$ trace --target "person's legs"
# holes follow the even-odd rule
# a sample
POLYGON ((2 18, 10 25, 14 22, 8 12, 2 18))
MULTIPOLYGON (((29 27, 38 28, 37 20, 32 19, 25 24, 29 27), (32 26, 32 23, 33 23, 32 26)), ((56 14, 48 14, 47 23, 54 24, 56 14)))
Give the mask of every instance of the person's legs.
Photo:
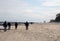
POLYGON ((17 26, 15 26, 15 29, 17 29, 17 26))
POLYGON ((7 27, 4 27, 4 32, 8 31, 7 30, 7 27))
POLYGON ((8 29, 9 31, 10 29, 10 25, 8 29))
POLYGON ((26 30, 28 30, 28 26, 26 26, 26 30))

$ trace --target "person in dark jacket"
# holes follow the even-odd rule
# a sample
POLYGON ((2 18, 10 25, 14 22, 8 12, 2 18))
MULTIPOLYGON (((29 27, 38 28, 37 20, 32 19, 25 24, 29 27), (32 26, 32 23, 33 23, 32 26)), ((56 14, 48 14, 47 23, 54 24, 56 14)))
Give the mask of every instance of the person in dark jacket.
POLYGON ((8 22, 8 29, 9 31, 11 27, 11 23, 9 22, 8 22))
POLYGON ((4 30, 5 33, 7 30, 7 23, 6 20, 3 24, 4 30))
POLYGON ((27 31, 28 29, 29 23, 27 21, 25 24, 26 28, 27 31))
POLYGON ((19 23, 15 22, 15 29, 17 29, 18 24, 19 23))

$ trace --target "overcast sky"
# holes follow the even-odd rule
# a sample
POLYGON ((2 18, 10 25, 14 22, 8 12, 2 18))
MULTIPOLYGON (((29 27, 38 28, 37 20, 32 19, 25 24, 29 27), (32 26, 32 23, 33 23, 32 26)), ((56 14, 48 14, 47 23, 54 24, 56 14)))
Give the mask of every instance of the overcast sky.
POLYGON ((21 22, 25 21, 29 21, 40 22, 47 21, 47 22, 51 19, 55 19, 57 13, 60 13, 60 0, 0 0, 0 21, 6 21, 4 20, 9 21, 21 21, 19 22, 23 21, 21 22))

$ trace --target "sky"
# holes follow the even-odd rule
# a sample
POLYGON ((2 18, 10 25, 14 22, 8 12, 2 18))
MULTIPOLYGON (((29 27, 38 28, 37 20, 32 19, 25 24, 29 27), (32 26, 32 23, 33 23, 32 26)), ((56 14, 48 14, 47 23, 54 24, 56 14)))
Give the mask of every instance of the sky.
POLYGON ((60 0, 0 0, 0 21, 10 21, 15 22, 13 21, 22 22, 28 21, 31 22, 41 22, 45 21, 48 22, 52 19, 55 19, 57 13, 60 13, 60 0))

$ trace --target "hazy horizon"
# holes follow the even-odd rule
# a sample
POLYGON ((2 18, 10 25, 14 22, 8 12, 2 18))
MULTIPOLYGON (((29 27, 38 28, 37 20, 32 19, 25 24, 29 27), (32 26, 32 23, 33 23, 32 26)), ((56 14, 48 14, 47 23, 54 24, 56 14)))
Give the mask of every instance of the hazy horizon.
POLYGON ((32 22, 41 22, 45 21, 48 22, 52 19, 55 19, 57 13, 60 13, 60 0, 0 0, 0 21, 9 21, 14 22, 12 21, 23 22, 29 21, 32 22))

